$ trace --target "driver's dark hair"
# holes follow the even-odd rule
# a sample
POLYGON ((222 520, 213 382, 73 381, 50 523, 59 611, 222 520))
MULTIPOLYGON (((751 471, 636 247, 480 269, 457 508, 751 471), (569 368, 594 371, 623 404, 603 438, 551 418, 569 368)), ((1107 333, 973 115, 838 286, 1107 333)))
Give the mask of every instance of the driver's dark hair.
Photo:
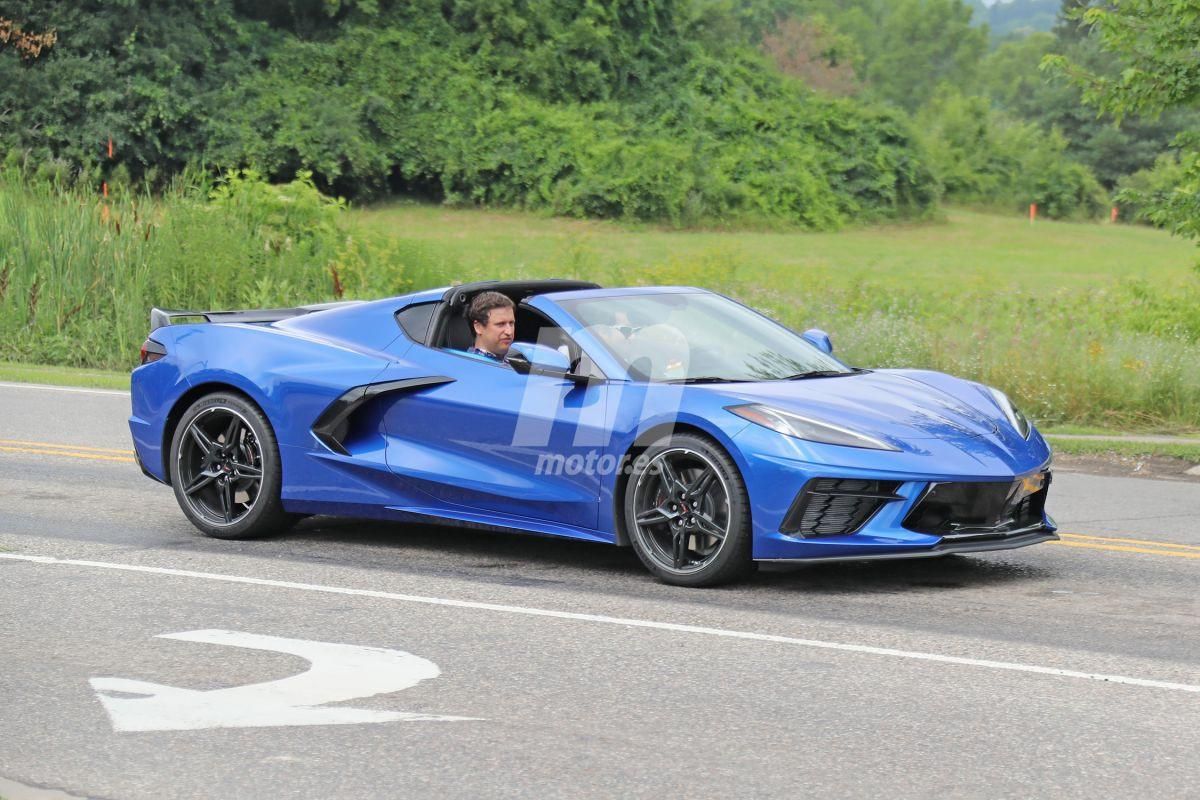
POLYGON ((491 310, 499 308, 506 308, 515 309, 513 301, 505 295, 495 291, 485 291, 475 296, 471 302, 467 311, 467 317, 472 323, 477 322, 486 326, 491 310))

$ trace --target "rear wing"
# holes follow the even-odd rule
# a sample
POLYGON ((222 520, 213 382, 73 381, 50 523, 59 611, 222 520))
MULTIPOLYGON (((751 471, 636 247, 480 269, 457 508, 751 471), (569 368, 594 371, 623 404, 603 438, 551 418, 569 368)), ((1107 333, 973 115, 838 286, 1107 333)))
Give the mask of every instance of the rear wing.
POLYGON ((150 328, 151 332, 159 328, 186 322, 192 323, 202 320, 207 323, 270 323, 315 312, 356 304, 364 301, 350 300, 307 305, 291 308, 230 311, 195 311, 152 308, 150 314, 150 328))

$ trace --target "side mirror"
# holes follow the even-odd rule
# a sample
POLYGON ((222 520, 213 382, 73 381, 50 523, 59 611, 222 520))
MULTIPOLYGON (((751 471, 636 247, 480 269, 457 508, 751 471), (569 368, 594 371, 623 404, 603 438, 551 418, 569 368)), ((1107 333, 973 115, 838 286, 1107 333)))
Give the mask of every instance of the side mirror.
POLYGON ((519 374, 536 374, 567 378, 571 369, 569 358, 556 349, 543 345, 515 341, 510 347, 506 359, 507 363, 519 374))
POLYGON ((803 338, 827 354, 833 355, 833 348, 831 340, 827 333, 819 329, 814 328, 806 331, 802 334, 803 338))

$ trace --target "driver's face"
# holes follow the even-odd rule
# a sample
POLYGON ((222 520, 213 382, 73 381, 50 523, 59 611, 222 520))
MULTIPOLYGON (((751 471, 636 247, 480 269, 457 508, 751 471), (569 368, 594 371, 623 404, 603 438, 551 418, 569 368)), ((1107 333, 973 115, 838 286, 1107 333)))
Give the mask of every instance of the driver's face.
POLYGON ((490 309, 487 324, 482 324, 478 322, 473 323, 476 336, 476 346, 501 357, 505 357, 513 340, 515 329, 515 318, 513 309, 509 308, 490 309))

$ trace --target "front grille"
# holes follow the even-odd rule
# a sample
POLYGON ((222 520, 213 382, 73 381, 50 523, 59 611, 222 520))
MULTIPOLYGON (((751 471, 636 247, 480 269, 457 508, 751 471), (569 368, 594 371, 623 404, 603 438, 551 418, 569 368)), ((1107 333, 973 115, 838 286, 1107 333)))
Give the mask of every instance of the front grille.
POLYGON ((1002 536, 1040 526, 1043 522, 1045 502, 1051 477, 1049 472, 1005 482, 952 482, 932 484, 926 493, 905 518, 903 526, 913 531, 941 536, 950 539, 1002 536))
POLYGON ((853 534, 858 531, 884 504, 901 498, 895 493, 901 482, 856 479, 816 478, 807 482, 792 504, 780 528, 780 532, 804 537, 853 534))

